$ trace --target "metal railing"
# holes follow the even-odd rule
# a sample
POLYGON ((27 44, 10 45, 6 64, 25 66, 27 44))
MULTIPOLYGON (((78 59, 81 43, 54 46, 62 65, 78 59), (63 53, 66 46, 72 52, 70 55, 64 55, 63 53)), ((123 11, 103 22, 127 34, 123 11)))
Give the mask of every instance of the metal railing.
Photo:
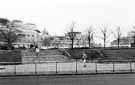
POLYGON ((91 61, 86 63, 86 67, 84 67, 84 63, 81 61, 77 61, 73 62, 40 62, 30 63, 26 63, 20 64, 20 62, 13 63, 9 63, 5 62, 6 63, 0 63, 0 75, 17 75, 15 74, 21 75, 25 74, 29 75, 34 74, 34 75, 41 74, 73 74, 90 73, 113 73, 122 72, 120 73, 127 72, 135 72, 135 61, 91 61))
POLYGON ((71 59, 71 55, 63 48, 60 48, 59 51, 63 53, 62 54, 66 56, 70 59, 71 59))

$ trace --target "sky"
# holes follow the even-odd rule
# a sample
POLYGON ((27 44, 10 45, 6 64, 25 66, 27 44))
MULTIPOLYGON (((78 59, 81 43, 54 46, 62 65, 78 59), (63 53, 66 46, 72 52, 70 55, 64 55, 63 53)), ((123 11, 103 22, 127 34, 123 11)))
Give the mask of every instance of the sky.
POLYGON ((69 26, 73 20, 75 23, 75 28, 74 28, 76 31, 85 32, 88 27, 92 25, 93 28, 96 36, 101 36, 101 33, 100 28, 103 28, 101 27, 105 26, 107 27, 109 31, 115 31, 119 25, 121 27, 123 34, 123 36, 127 35, 127 31, 128 33, 131 29, 132 31, 132 26, 135 26, 135 1, 133 0, 0 0, 0 17, 2 18, 6 18, 10 20, 20 20, 24 22, 25 23, 33 23, 37 25, 39 30, 42 31, 45 27, 51 36, 52 35, 63 35, 69 30, 69 26))

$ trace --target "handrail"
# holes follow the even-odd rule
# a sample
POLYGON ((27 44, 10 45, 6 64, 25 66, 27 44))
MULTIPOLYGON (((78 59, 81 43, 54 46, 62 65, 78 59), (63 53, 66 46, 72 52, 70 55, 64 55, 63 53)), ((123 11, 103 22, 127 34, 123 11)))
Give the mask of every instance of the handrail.
POLYGON ((68 59, 71 59, 71 55, 63 48, 58 49, 62 52, 64 52, 64 54, 68 57, 70 58, 68 59))
MULTIPOLYGON (((56 61, 57 62, 51 61, 36 61, 34 62, 26 62, 28 63, 24 62, 26 63, 20 62, 0 62, 0 64, 29 64, 42 63, 57 63, 55 62, 60 63, 70 63, 72 62, 68 62, 62 61, 60 62, 56 61)), ((106 62, 111 62, 109 63, 114 62, 114 63, 117 62, 135 62, 135 60, 93 60, 89 61, 86 62, 90 63, 96 63, 100 62, 98 63, 103 62, 103 63, 106 62)), ((73 62, 74 62, 74 61, 73 60, 73 62)))

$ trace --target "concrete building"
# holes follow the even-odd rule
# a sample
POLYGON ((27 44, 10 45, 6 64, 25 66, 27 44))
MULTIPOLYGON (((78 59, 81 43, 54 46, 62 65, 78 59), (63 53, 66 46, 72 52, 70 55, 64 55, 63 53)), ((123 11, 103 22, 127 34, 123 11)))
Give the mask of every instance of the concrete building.
MULTIPOLYGON (((52 48, 70 48, 71 46, 71 41, 67 35, 66 33, 64 36, 53 36, 49 35, 49 34, 46 30, 45 28, 42 32, 42 45, 45 46, 44 43, 44 42, 49 43, 47 47, 52 48)), ((74 40, 74 47, 88 47, 88 41, 86 39, 86 35, 82 35, 81 32, 75 32, 77 33, 76 37, 77 36, 74 40)), ((94 41, 91 42, 94 43, 94 41)))
POLYGON ((8 19, 4 18, 0 18, 0 27, 7 27, 7 26, 10 22, 8 19))
POLYGON ((66 36, 50 36, 50 47, 53 48, 69 48, 70 43, 69 40, 66 39, 66 36))
MULTIPOLYGON (((18 37, 20 38, 13 43, 12 44, 16 47, 25 47, 29 48, 30 46, 30 44, 39 44, 40 46, 41 42, 41 37, 39 33, 41 32, 39 31, 37 26, 35 24, 29 23, 24 24, 22 21, 18 20, 9 21, 9 20, 4 18, 0 18, 0 27, 3 27, 1 29, 5 27, 6 29, 9 24, 16 29, 20 30, 21 31, 21 35, 24 35, 22 37, 18 37)), ((4 43, 1 39, 1 43, 3 44, 4 43)))
POLYGON ((44 41, 44 39, 50 37, 50 36, 47 30, 45 29, 44 29, 41 34, 41 41, 44 41))
MULTIPOLYGON (((4 18, 0 18, 0 29, 4 29, 8 27, 7 26, 10 22, 8 19, 4 18)), ((0 39, 0 43, 1 45, 5 44, 2 39, 1 37, 0 39)))
MULTIPOLYGON (((120 40, 119 47, 131 47, 131 43, 129 39, 125 37, 124 37, 120 40)), ((118 45, 118 41, 117 40, 113 40, 111 43, 111 47, 117 47, 118 45)))
MULTIPOLYGON (((14 43, 13 44, 17 47, 25 47, 29 48, 30 46, 30 44, 36 45, 36 44, 40 45, 41 43, 41 37, 39 33, 41 32, 39 31, 37 26, 35 24, 29 23, 25 23, 27 24, 22 24, 21 27, 22 33, 25 35, 23 37, 14 43)), ((16 23, 17 25, 21 25, 20 24, 17 20, 16 23)))

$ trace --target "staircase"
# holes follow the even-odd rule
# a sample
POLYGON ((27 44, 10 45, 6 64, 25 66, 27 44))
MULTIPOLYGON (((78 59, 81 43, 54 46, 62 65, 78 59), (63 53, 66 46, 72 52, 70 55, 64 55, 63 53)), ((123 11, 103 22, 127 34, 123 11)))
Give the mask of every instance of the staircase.
POLYGON ((36 57, 36 53, 29 50, 23 51, 22 52, 22 59, 23 63, 27 63, 40 62, 64 62, 68 61, 68 58, 66 56, 62 55, 62 53, 56 49, 54 50, 41 50, 38 57, 37 55, 36 57))

